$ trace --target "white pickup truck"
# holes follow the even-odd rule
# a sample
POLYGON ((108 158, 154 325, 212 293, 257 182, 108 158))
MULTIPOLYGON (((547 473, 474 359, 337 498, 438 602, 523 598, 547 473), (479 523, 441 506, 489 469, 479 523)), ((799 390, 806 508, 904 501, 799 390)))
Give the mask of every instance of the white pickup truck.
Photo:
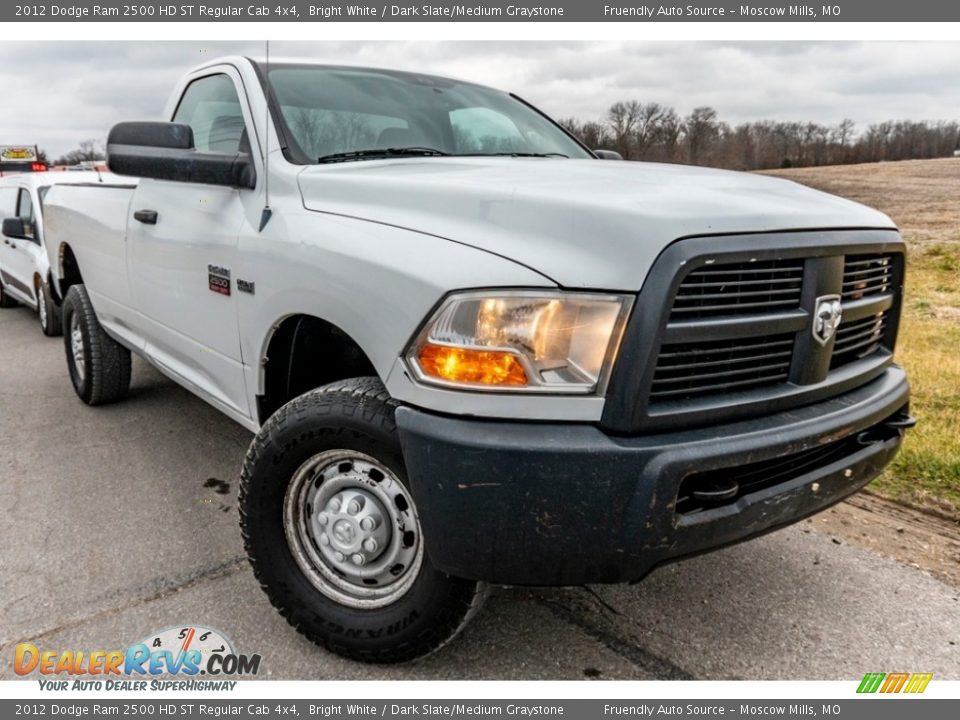
POLYGON ((690 167, 616 161, 609 152, 593 152, 517 96, 466 82, 415 73, 292 62, 262 63, 239 57, 213 61, 188 73, 174 90, 163 122, 120 123, 108 136, 108 167, 139 184, 53 188, 47 197, 47 242, 62 308, 69 373, 80 398, 91 405, 119 400, 128 392, 131 350, 256 434, 242 470, 239 504, 244 540, 254 571, 273 604, 300 632, 338 653, 375 663, 423 656, 448 641, 477 610, 488 583, 547 586, 636 581, 661 564, 756 536, 818 512, 863 487, 892 460, 909 425, 907 380, 892 358, 902 302, 904 244, 890 219, 871 209, 779 179, 690 167))

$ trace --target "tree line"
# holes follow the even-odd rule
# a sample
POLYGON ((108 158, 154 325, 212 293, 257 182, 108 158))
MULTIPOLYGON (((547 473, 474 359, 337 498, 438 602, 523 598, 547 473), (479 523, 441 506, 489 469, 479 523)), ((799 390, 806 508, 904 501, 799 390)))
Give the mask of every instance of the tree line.
MULTIPOLYGON (((614 103, 600 120, 583 121, 570 117, 559 120, 560 124, 590 148, 616 150, 627 160, 646 160, 687 163, 742 170, 751 170, 949 157, 960 149, 960 123, 956 121, 890 121, 872 124, 859 133, 853 120, 845 119, 835 125, 812 122, 761 120, 733 125, 721 120, 717 111, 709 106, 696 107, 688 116, 680 116, 672 107, 633 100, 614 103)), ((80 147, 56 159, 54 164, 67 165, 104 158, 103 144, 94 138, 80 142, 80 147)))
POLYGON ((761 120, 733 125, 723 121, 713 107, 697 107, 687 116, 680 116, 673 108, 653 102, 632 101, 615 102, 602 119, 585 122, 571 117, 559 120, 560 124, 590 148, 616 150, 626 159, 676 162, 743 170, 750 170, 948 157, 960 148, 960 124, 956 121, 894 121, 872 124, 859 133, 853 120, 845 119, 835 125, 811 122, 761 120))

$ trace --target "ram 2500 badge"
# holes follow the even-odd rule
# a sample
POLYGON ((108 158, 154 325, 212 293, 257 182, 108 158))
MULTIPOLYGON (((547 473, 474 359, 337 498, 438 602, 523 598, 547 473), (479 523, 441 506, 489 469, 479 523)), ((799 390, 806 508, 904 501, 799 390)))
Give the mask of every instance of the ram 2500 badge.
POLYGON ((871 209, 779 179, 700 168, 615 161, 589 150, 540 112, 513 95, 466 82, 408 72, 226 57, 194 69, 175 87, 163 122, 120 123, 108 136, 109 167, 140 182, 133 187, 54 187, 47 198, 48 244, 63 308, 67 362, 76 392, 90 406, 118 400, 128 391, 132 351, 255 433, 243 467, 239 500, 243 537, 254 571, 273 604, 300 632, 338 653, 374 662, 405 661, 441 647, 476 613, 488 583, 547 586, 637 581, 661 564, 760 535, 820 511, 863 487, 890 462, 910 424, 907 380, 892 359, 902 299, 904 244, 890 219, 871 209))

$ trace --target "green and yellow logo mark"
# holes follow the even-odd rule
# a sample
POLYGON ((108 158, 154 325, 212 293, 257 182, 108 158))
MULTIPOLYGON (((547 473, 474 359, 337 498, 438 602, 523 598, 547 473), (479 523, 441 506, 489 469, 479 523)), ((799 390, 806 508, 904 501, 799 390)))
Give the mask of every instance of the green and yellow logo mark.
POLYGON ((923 693, 933 676, 933 673, 867 673, 863 678, 856 693, 915 693, 923 693))

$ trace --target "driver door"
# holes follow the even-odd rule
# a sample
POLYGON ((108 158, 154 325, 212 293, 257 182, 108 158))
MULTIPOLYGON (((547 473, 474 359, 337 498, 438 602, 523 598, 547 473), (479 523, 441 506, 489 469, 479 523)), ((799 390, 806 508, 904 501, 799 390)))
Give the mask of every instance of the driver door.
MULTIPOLYGON (((129 208, 128 229, 128 270, 134 302, 146 320, 145 344, 154 361, 183 380, 208 399, 234 413, 250 416, 239 337, 234 279, 239 233, 245 217, 241 194, 255 191, 190 182, 144 179, 138 185, 129 208)), ((172 120, 192 126, 197 151, 233 153, 249 147, 247 129, 251 124, 248 109, 241 100, 240 77, 227 68, 192 80, 186 87, 172 120)))

